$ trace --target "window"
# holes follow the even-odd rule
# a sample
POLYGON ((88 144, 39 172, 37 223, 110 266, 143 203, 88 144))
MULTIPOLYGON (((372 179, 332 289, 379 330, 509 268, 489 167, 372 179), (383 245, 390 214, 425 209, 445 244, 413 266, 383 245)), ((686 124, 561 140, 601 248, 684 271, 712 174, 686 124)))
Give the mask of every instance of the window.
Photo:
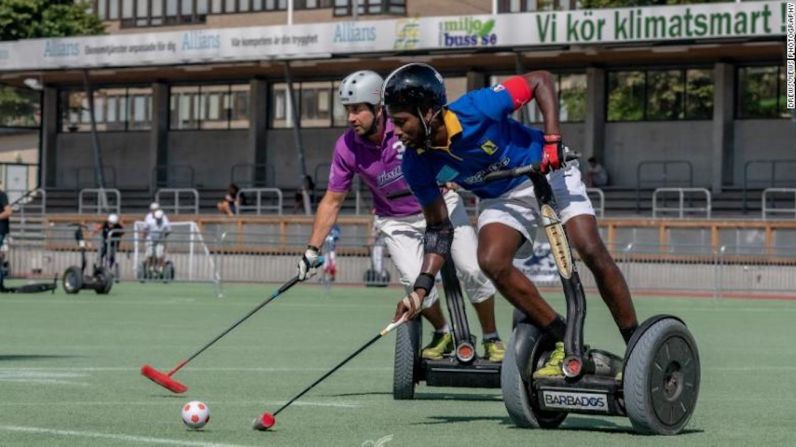
MULTIPOLYGON (((381 14, 402 15, 406 15, 406 0, 359 0, 359 6, 357 12, 358 15, 374 15, 381 14)), ((334 0, 334 16, 353 16, 353 0, 334 0)))
MULTIPOLYGON (((144 87, 138 88, 134 87, 128 88, 101 88, 94 91, 94 97, 95 119, 98 131, 120 131, 147 130, 151 128, 152 110, 152 93, 151 88, 144 87)), ((60 128, 62 132, 86 132, 91 130, 91 123, 88 100, 84 91, 80 90, 63 90, 60 94, 61 124, 60 128)))
POLYGON ((31 89, 23 88, 17 88, 9 86, 0 86, 0 127, 38 127, 40 123, 40 93, 31 89))
MULTIPOLYGON (((343 127, 347 125, 347 115, 344 108, 339 102, 337 91, 338 83, 324 82, 294 82, 293 87, 295 100, 292 105, 298 107, 299 114, 301 121, 301 127, 329 127, 336 126, 343 127)), ((293 127, 293 113, 287 100, 287 85, 283 83, 278 83, 273 85, 271 93, 271 128, 282 128, 293 127)))
POLYGON ((333 127, 348 127, 348 117, 345 108, 340 101, 340 97, 338 93, 341 82, 336 80, 333 85, 332 93, 333 97, 333 127))
POLYGON ((712 119, 713 109, 713 75, 711 69, 665 69, 641 71, 626 71, 608 72, 608 88, 607 115, 608 121, 676 120, 691 120, 712 119))
POLYGON ((686 96, 685 119, 712 119, 713 113, 713 96, 714 94, 713 69, 690 69, 686 71, 686 96))
MULTIPOLYGON (((559 97, 559 120, 562 122, 581 122, 585 120, 586 97, 586 88, 587 82, 585 73, 565 73, 557 74, 553 74, 556 81, 556 86, 559 97)), ((533 123, 539 123, 543 122, 543 116, 535 100, 525 106, 528 114, 528 122, 533 123)), ((494 76, 490 79, 493 86, 515 75, 507 75, 505 76, 494 76)), ((513 114, 513 118, 519 121, 523 121, 522 114, 519 110, 513 114)), ((448 97, 449 101, 454 98, 448 97)))
POLYGON ((642 71, 627 71, 625 72, 610 72, 608 75, 608 97, 607 101, 608 107, 607 117, 608 121, 639 121, 644 119, 645 86, 645 73, 642 71))
POLYGON ((684 87, 683 71, 679 70, 656 70, 647 72, 647 114, 646 118, 649 120, 675 120, 684 118, 684 87))
POLYGON ((249 88, 248 84, 214 84, 199 86, 176 86, 171 88, 170 101, 170 129, 175 130, 208 129, 220 129, 249 128, 249 88))
POLYGON ((750 119, 781 118, 789 118, 790 114, 786 107, 786 101, 784 88, 785 84, 785 71, 783 66, 755 66, 751 67, 742 67, 738 69, 738 94, 738 104, 737 117, 750 119))
POLYGON ((531 12, 542 11, 551 11, 563 9, 568 9, 569 1, 567 0, 498 0, 498 13, 505 13, 531 12))

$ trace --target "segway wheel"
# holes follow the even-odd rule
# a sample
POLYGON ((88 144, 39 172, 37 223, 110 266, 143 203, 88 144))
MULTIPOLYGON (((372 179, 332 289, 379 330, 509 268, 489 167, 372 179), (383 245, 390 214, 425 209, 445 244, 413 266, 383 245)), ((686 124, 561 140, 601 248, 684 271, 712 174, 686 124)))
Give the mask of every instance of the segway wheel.
POLYGON ((422 335, 422 327, 419 319, 415 319, 400 326, 396 329, 396 340, 394 362, 393 393, 394 400, 409 400, 414 399, 414 395, 416 383, 415 373, 420 361, 420 346, 422 335))
POLYGON ((110 292, 113 285, 113 277, 108 269, 104 268, 99 268, 95 274, 95 292, 98 294, 107 294, 110 292))
POLYGON ((567 417, 567 412, 556 412, 542 411, 539 407, 538 400, 532 382, 532 373, 542 362, 544 352, 551 351, 554 347, 553 339, 542 337, 541 331, 533 325, 523 319, 519 320, 515 317, 515 326, 508 344, 505 356, 501 366, 501 388, 504 404, 511 419, 518 427, 527 428, 557 428, 567 417))
POLYGON ((64 290, 67 294, 75 294, 79 292, 82 288, 83 284, 83 274, 80 268, 76 266, 71 266, 63 273, 62 283, 64 290))
POLYGON ((701 374, 699 356, 695 340, 685 324, 675 318, 665 318, 651 325, 639 338, 629 355, 624 371, 624 393, 626 412, 635 430, 645 434, 672 435, 680 433, 691 418, 697 402, 701 374))
POLYGON ((168 283, 174 280, 175 274, 175 269, 173 264, 171 261, 167 261, 164 266, 162 274, 162 278, 164 283, 168 283))

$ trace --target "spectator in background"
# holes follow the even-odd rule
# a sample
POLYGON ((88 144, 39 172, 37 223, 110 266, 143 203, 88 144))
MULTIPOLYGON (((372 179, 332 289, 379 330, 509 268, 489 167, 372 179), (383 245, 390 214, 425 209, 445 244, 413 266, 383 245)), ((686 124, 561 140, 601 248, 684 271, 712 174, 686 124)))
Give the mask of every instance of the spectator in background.
POLYGON ((220 212, 231 217, 237 214, 242 200, 238 197, 239 187, 234 183, 230 183, 225 196, 223 200, 217 203, 217 207, 220 212))
POLYGON ((0 281, 3 279, 7 271, 5 256, 6 251, 2 249, 6 241, 6 238, 10 231, 10 217, 13 212, 6 193, 2 190, 0 190, 0 214, 0 281))
POLYGON ((599 163, 595 157, 590 157, 588 160, 588 166, 586 170, 585 183, 587 187, 600 187, 608 185, 608 174, 604 167, 599 163))
MULTIPOLYGON (((310 202, 310 208, 312 208, 314 204, 315 200, 315 185, 311 176, 305 174, 303 181, 303 187, 307 192, 309 196, 310 202)), ((294 212, 302 212, 304 208, 302 191, 300 189, 296 191, 295 198, 294 212)))

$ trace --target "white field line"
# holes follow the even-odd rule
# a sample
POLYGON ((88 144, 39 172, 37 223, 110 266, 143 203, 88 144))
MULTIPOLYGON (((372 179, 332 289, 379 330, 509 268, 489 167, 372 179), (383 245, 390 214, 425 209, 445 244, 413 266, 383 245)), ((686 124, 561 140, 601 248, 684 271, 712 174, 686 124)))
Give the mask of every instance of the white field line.
POLYGON ((171 439, 119 434, 106 433, 86 431, 62 430, 36 427, 8 425, 0 425, 0 431, 60 436, 65 437, 72 437, 102 439, 140 443, 150 445, 169 445, 191 447, 247 447, 235 444, 185 441, 171 439))

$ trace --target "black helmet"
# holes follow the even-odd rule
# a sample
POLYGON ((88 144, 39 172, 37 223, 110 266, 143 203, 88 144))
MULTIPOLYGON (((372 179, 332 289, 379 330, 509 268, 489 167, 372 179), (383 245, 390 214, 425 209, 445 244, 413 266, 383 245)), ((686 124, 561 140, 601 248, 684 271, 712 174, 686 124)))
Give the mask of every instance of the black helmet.
POLYGON ((382 95, 382 102, 388 109, 393 106, 409 107, 414 110, 431 108, 436 111, 442 108, 447 102, 444 83, 441 75, 430 65, 419 63, 410 63, 395 70, 385 79, 382 95))

